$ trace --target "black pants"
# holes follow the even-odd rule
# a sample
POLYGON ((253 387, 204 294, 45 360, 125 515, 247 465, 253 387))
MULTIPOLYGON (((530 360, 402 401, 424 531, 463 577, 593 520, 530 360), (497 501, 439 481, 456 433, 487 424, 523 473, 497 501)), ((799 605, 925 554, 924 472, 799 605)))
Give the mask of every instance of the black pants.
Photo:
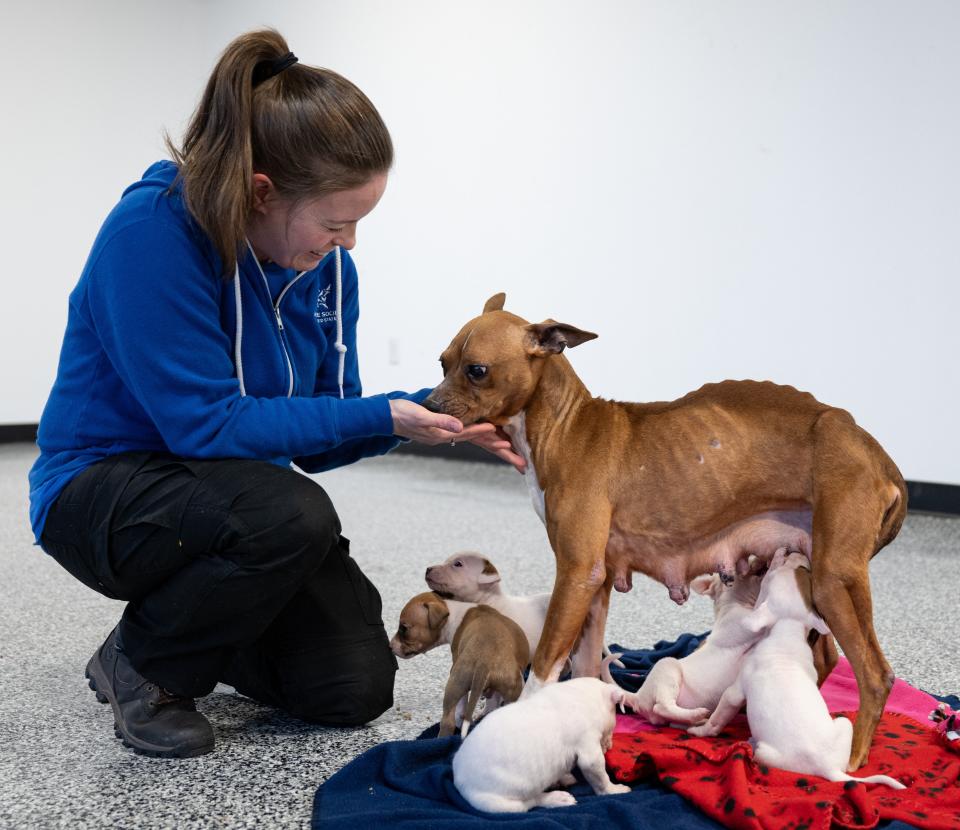
POLYGON ((219 680, 308 721, 336 725, 367 723, 391 706, 396 660, 390 651, 382 619, 380 595, 351 557, 335 509, 321 486, 297 472, 266 462, 231 459, 196 461, 157 453, 135 452, 113 456, 84 470, 67 485, 49 512, 40 543, 73 576, 107 597, 128 601, 117 631, 121 645, 137 672, 168 690, 191 698, 208 694, 219 680))

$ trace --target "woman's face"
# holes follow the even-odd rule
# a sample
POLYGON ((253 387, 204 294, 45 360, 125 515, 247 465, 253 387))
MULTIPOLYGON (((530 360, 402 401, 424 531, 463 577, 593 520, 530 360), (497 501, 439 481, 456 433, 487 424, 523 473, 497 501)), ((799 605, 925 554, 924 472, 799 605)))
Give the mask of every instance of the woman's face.
POLYGON ((314 199, 304 200, 296 204, 278 197, 270 179, 263 174, 254 174, 254 209, 247 230, 247 235, 258 259, 271 261, 283 267, 301 271, 313 269, 325 255, 338 245, 348 250, 354 248, 357 223, 377 205, 385 190, 387 179, 386 174, 378 174, 357 188, 333 193, 314 199))

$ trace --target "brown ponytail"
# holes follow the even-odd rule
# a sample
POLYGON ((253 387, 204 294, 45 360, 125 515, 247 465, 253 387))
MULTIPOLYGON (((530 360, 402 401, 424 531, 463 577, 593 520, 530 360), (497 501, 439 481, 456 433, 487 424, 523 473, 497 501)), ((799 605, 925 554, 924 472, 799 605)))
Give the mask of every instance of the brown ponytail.
POLYGON ((277 31, 268 29, 243 34, 228 45, 214 69, 179 149, 166 137, 167 147, 178 167, 187 208, 213 242, 221 258, 225 276, 233 275, 253 201, 252 173, 265 173, 272 181, 279 196, 295 201, 357 187, 391 168, 394 152, 388 130, 370 100, 352 83, 332 71, 297 63, 254 87, 252 81, 255 65, 284 56, 290 49, 277 31))

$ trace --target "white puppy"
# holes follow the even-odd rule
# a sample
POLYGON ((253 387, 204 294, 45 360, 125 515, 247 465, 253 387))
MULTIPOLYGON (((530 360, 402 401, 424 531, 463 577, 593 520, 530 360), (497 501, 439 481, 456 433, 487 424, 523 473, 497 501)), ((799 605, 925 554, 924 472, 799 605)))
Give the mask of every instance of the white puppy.
POLYGON ((744 625, 744 621, 753 612, 760 588, 761 578, 758 572, 763 563, 755 557, 750 557, 750 569, 731 584, 725 584, 717 574, 698 577, 689 584, 694 592, 712 597, 714 604, 714 624, 710 634, 697 650, 682 659, 664 657, 655 664, 640 689, 624 701, 635 711, 643 715, 653 724, 674 723, 684 725, 700 723, 707 719, 717 706, 724 692, 737 679, 745 652, 764 635, 744 625))
POLYGON ((624 699, 625 691, 595 678, 579 678, 549 685, 532 696, 497 710, 483 719, 467 737, 453 759, 454 783, 463 797, 476 809, 488 812, 524 812, 536 806, 557 807, 575 804, 577 799, 564 790, 546 791, 552 785, 573 783, 571 771, 576 763, 597 795, 624 793, 630 791, 629 786, 612 783, 606 771, 604 753, 612 744, 616 705, 624 699))
POLYGON ((503 593, 500 574, 490 561, 478 553, 464 552, 449 557, 443 564, 427 567, 425 578, 430 589, 445 598, 463 602, 471 602, 490 606, 519 625, 527 637, 531 656, 535 653, 542 631, 551 595, 549 592, 527 596, 514 596, 503 593))
POLYGON ((755 757, 759 762, 797 773, 818 775, 830 781, 857 781, 883 784, 902 790, 903 784, 884 774, 855 779, 846 772, 852 742, 852 725, 845 717, 832 718, 817 685, 817 676, 807 636, 811 627, 823 634, 830 633, 824 622, 813 610, 809 562, 805 555, 780 549, 776 553, 762 582, 757 607, 745 623, 755 631, 769 631, 744 659, 738 679, 726 691, 708 723, 688 729, 691 733, 702 736, 716 735, 746 703, 755 757))

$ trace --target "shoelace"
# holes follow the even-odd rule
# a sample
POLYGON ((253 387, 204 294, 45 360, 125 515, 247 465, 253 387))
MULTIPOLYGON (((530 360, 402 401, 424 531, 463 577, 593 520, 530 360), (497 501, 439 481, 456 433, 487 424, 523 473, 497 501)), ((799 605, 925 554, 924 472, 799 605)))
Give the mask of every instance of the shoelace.
POLYGON ((157 688, 158 694, 155 700, 151 701, 152 705, 157 708, 174 703, 186 703, 193 707, 194 703, 193 699, 176 694, 154 684, 149 684, 146 690, 151 691, 157 688))

